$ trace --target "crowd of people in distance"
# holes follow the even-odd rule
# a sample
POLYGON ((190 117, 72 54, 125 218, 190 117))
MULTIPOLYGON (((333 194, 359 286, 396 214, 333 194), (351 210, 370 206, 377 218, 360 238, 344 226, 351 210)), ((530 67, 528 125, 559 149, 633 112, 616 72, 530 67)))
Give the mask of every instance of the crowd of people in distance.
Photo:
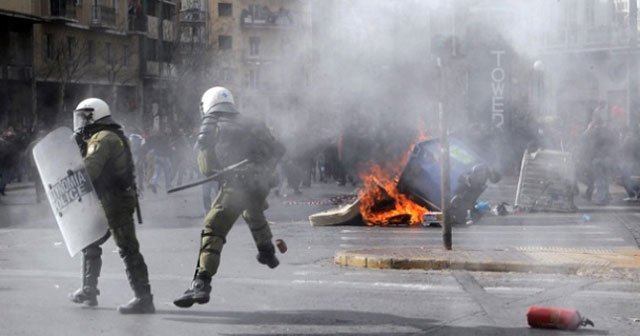
MULTIPOLYGON (((640 135, 638 125, 629 126, 626 116, 615 107, 610 108, 601 105, 588 113, 587 122, 569 122, 557 116, 533 116, 529 114, 514 114, 507 134, 497 132, 487 123, 469 123, 455 130, 453 134, 465 140, 505 175, 518 175, 520 167, 520 161, 525 150, 548 149, 572 152, 576 169, 575 179, 583 185, 583 197, 597 206, 611 202, 610 183, 617 183, 623 186, 628 194, 627 201, 640 201, 640 135)), ((407 151, 417 136, 406 130, 388 130, 384 132, 371 132, 364 122, 354 117, 351 122, 346 123, 341 131, 322 140, 307 141, 305 134, 293 134, 283 141, 288 150, 276 169, 277 184, 272 193, 279 197, 303 194, 302 189, 311 187, 315 183, 334 183, 344 186, 356 186, 359 182, 359 174, 365 165, 398 157, 407 151), (398 141, 399 134, 405 134, 406 142, 398 141)), ((151 131, 125 125, 125 132, 128 137, 135 161, 138 189, 141 194, 166 190, 201 177, 196 165, 196 153, 197 127, 166 127, 151 131)), ((0 198, 5 192, 5 186, 10 182, 37 181, 37 172, 30 153, 33 145, 48 132, 43 128, 33 131, 9 126, 0 133, 0 198)), ((217 189, 214 181, 203 186, 203 205, 207 210, 217 189)), ((37 199, 41 202, 43 193, 41 187, 37 189, 37 199)), ((576 182, 576 193, 580 190, 576 182)))

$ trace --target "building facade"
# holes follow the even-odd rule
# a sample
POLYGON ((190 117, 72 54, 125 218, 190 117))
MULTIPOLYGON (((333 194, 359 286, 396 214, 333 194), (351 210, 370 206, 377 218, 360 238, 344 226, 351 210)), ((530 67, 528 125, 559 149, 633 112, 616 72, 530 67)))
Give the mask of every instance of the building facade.
POLYGON ((209 8, 211 20, 209 27, 209 40, 214 61, 211 85, 223 85, 229 87, 234 94, 241 109, 247 113, 258 115, 268 121, 270 117, 278 116, 284 118, 306 118, 305 102, 309 84, 310 45, 311 35, 310 5, 308 1, 298 0, 268 0, 264 1, 246 0, 209 0, 209 8))
POLYGON ((175 39, 174 26, 178 19, 176 1, 158 0, 46 0, 14 1, 2 0, 0 4, 0 15, 2 19, 0 31, 0 58, 2 66, 0 124, 33 128, 40 124, 50 126, 60 124, 69 125, 71 121, 71 111, 81 99, 91 96, 100 97, 109 103, 115 117, 124 124, 157 128, 163 122, 167 122, 175 115, 167 98, 172 88, 170 84, 175 77, 175 67, 172 62, 175 39))
POLYGON ((103 98, 109 104, 115 117, 125 122, 134 120, 139 113, 141 81, 138 75, 139 70, 138 45, 134 36, 128 34, 127 12, 128 4, 126 0, 107 0, 86 1, 64 0, 40 1, 42 22, 34 26, 33 49, 35 89, 35 104, 39 120, 48 125, 59 123, 70 126, 71 112, 77 103, 84 98, 92 96, 103 98))
POLYGON ((35 108, 32 103, 32 87, 34 83, 33 68, 34 64, 33 51, 33 34, 34 26, 42 21, 39 4, 29 1, 19 1, 1 0, 0 5, 0 129, 7 125, 22 126, 30 126, 34 119, 35 108))
POLYGON ((546 18, 542 25, 549 28, 543 31, 537 66, 539 74, 539 93, 534 95, 541 114, 559 116, 566 124, 582 130, 593 116, 595 110, 601 111, 600 117, 610 120, 614 118, 622 119, 626 122, 631 121, 631 99, 638 95, 636 83, 634 90, 631 80, 638 77, 636 60, 640 55, 630 40, 639 29, 631 17, 629 0, 609 0, 605 1, 585 0, 580 1, 570 0, 568 1, 547 1, 541 2, 538 9, 541 16, 546 18))

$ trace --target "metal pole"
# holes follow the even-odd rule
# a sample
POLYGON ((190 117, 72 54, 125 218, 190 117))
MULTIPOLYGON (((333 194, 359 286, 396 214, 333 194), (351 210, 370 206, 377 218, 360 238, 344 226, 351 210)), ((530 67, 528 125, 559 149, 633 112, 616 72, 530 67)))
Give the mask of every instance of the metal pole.
POLYGON ((629 0, 629 39, 628 62, 629 71, 628 72, 628 81, 629 85, 628 89, 629 99, 629 113, 628 118, 629 126, 633 126, 637 125, 639 117, 638 105, 638 74, 637 49, 637 37, 638 29, 637 25, 638 7, 637 0, 629 0))
POLYGON ((448 250, 452 250, 452 236, 451 223, 449 214, 450 200, 450 167, 449 156, 448 125, 448 117, 444 107, 446 100, 446 88, 445 75, 441 58, 437 58, 440 80, 440 87, 441 91, 440 100, 438 104, 440 125, 440 152, 441 178, 441 211, 443 215, 443 222, 442 226, 443 230, 443 238, 444 248, 448 250))

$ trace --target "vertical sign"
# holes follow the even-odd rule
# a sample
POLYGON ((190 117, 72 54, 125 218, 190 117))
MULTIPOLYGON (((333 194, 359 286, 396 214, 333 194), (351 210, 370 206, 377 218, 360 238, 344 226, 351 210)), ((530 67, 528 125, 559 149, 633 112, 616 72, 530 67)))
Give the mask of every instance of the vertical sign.
POLYGON ((491 120, 493 126, 500 129, 504 129, 505 123, 505 88, 507 85, 507 73, 505 69, 505 63, 504 65, 506 51, 503 49, 496 49, 489 51, 494 61, 490 75, 491 97, 491 120))

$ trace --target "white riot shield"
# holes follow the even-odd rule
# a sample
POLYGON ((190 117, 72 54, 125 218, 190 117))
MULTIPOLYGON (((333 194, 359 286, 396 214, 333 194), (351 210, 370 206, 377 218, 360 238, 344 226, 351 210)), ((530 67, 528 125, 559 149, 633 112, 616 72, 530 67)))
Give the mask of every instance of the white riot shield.
POLYGON ((50 133, 34 146, 33 155, 51 207, 69 252, 72 257, 87 246, 103 237, 108 230, 107 219, 85 167, 78 147, 73 138, 73 133, 69 128, 61 127, 50 133))

